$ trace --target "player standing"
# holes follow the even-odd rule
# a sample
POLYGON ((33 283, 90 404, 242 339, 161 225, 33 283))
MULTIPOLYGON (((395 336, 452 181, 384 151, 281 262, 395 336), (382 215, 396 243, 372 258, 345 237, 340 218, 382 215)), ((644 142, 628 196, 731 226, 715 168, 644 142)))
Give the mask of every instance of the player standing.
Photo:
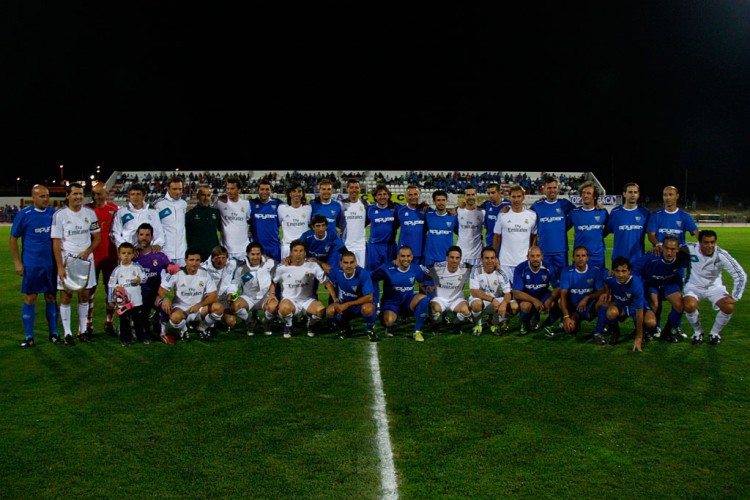
POLYGON ((613 234, 612 260, 621 256, 627 257, 632 263, 644 254, 644 242, 649 215, 648 209, 639 206, 638 202, 640 193, 638 184, 631 182, 626 184, 623 189, 623 199, 624 203, 613 208, 609 214, 607 225, 607 233, 613 234))
POLYGON ((457 208, 458 231, 457 246, 463 249, 463 261, 471 266, 478 265, 481 261, 481 251, 483 247, 482 236, 483 227, 485 216, 485 211, 477 207, 476 198, 476 188, 472 187, 467 187, 464 192, 465 207, 457 208))
POLYGON ((187 209, 187 202, 182 199, 183 187, 183 182, 181 178, 174 176, 167 180, 167 191, 164 197, 159 200, 155 203, 154 207, 158 214, 164 233, 164 244, 162 250, 170 259, 170 261, 176 263, 181 266, 184 265, 184 254, 187 248, 185 237, 185 221, 187 209))
POLYGON ((258 242, 262 247, 268 256, 278 263, 281 259, 281 244, 279 234, 279 230, 281 223, 278 214, 278 209, 284 203, 280 199, 271 197, 272 190, 270 181, 263 179, 258 182, 258 197, 252 200, 251 205, 252 216, 251 223, 251 230, 254 242, 258 242))
POLYGON ((347 191, 348 197, 341 202, 342 208, 342 238, 346 247, 355 254, 358 263, 361 267, 365 267, 366 263, 366 234, 365 230, 367 205, 364 201, 360 199, 360 184, 358 180, 350 178, 347 182, 347 191))
POLYGON ((570 227, 569 213, 575 206, 567 199, 559 198, 559 186, 557 178, 553 176, 549 176, 544 179, 544 190, 545 198, 538 200, 531 205, 530 209, 536 213, 538 218, 538 244, 543 253, 544 257, 557 275, 568 265, 568 241, 567 232, 570 227))
POLYGON ((657 210, 651 214, 647 226, 648 239, 653 244, 653 253, 660 254, 662 242, 667 235, 671 234, 678 237, 679 245, 682 246, 686 244, 686 232, 691 233, 694 237, 698 238, 698 228, 692 217, 688 213, 681 210, 677 205, 679 198, 679 193, 676 187, 672 186, 666 186, 663 191, 663 208, 657 210))
POLYGON ((400 228, 398 235, 397 248, 399 249, 404 246, 411 247, 413 254, 413 263, 417 265, 423 264, 423 259, 425 232, 425 212, 420 205, 420 190, 415 186, 411 185, 407 187, 406 194, 407 204, 397 206, 397 216, 400 228))
POLYGON ((306 199, 301 185, 297 183, 293 183, 287 189, 287 203, 283 204, 278 207, 278 215, 280 224, 282 229, 281 258, 282 262, 289 255, 290 250, 289 246, 291 242, 299 239, 303 233, 309 229, 312 208, 306 203, 306 199))
POLYGON ((249 243, 248 226, 251 216, 251 208, 248 200, 240 198, 242 183, 238 177, 230 176, 225 179, 225 197, 220 197, 216 203, 216 207, 219 211, 221 223, 220 227, 221 237, 221 245, 228 250, 230 257, 241 262, 245 260, 245 249, 249 243))
POLYGON ((570 213, 570 220, 575 233, 574 240, 574 247, 584 246, 588 251, 590 264, 601 269, 606 269, 605 258, 606 249, 604 239, 607 233, 607 224, 608 214, 605 208, 597 208, 598 191, 592 180, 583 183, 580 190, 583 206, 574 208, 570 213))
POLYGON ((499 251, 499 264, 508 281, 512 283, 515 267, 526 260, 529 248, 537 243, 537 213, 524 208, 523 203, 526 195, 522 186, 515 184, 510 189, 511 210, 499 214, 494 229, 493 247, 499 251))

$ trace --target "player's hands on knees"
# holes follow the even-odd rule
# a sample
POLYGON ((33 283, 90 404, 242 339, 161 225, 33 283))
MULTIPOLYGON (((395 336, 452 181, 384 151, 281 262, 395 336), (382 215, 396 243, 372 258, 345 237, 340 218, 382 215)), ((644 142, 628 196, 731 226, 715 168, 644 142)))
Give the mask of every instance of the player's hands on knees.
POLYGON ((637 339, 634 341, 633 350, 635 352, 642 352, 642 339, 637 339))

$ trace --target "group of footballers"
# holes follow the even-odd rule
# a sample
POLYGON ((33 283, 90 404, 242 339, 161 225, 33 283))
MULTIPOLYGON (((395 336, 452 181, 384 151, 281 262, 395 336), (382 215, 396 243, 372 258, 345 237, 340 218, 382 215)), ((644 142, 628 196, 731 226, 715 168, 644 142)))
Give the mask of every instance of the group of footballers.
POLYGON ((693 343, 703 343, 697 304, 707 298, 718 312, 708 338, 715 346, 745 288, 746 274, 736 260, 717 246, 715 231, 700 231, 689 214, 677 208, 678 190, 670 185, 663 190, 664 207, 651 213, 638 205, 639 186, 629 182, 623 190, 623 204, 608 212, 598 204, 596 184, 587 181, 580 188, 582 207, 558 196, 558 180, 545 178, 545 196, 526 209, 524 188, 513 185, 506 200, 498 184, 488 185, 486 202, 478 205, 476 189, 467 187, 459 207, 449 209, 447 192, 433 191, 432 205, 422 202, 419 188, 408 186, 405 204, 394 203, 386 186, 376 186, 372 205, 362 199, 359 181, 348 180, 344 199, 334 200, 331 180, 320 181, 317 197, 308 202, 300 185, 288 185, 286 201, 271 197, 271 182, 260 180, 256 199, 240 199, 241 180, 227 176, 224 192, 212 207, 208 188, 198 188, 199 205, 189 211, 182 197, 182 179, 169 178, 165 195, 151 207, 144 202, 145 188, 136 184, 129 187, 127 205, 120 207, 108 201, 104 184, 93 186, 91 203, 84 205, 82 185, 68 184, 66 206, 55 212, 49 205, 49 191, 42 185, 33 186, 32 205, 21 210, 11 229, 10 246, 17 273, 22 276, 24 347, 34 347, 35 302, 39 293, 45 294, 50 342, 76 345, 71 326, 71 302, 78 295, 78 341, 93 342, 93 302, 100 273, 107 288, 105 331, 127 346, 135 339, 148 344, 154 334, 166 342, 189 339, 191 328, 203 341, 211 338, 220 324, 228 331, 243 321, 247 335, 254 335, 259 324, 266 335, 272 335, 275 321, 282 322, 282 336, 292 337, 295 316, 306 321, 308 337, 323 329, 343 339, 352 335, 351 320, 361 318, 368 339, 377 342, 376 323, 387 337, 393 335, 395 323, 414 317, 413 340, 424 341, 424 331, 448 328, 459 334, 467 323, 474 335, 482 335, 486 322, 494 335, 509 331, 512 316, 519 315, 519 336, 541 328, 551 338, 563 331, 574 336, 585 320, 595 322, 593 340, 598 344, 619 342, 619 323, 631 316, 635 327, 634 350, 641 350, 644 340, 655 337, 677 342, 684 336, 681 325, 683 311, 694 330, 693 343), (72 258, 90 262, 88 281, 72 291, 66 277, 72 258), (614 234, 611 268, 606 268, 604 237, 614 234), (722 269, 734 278, 731 295, 722 282, 722 269), (569 265, 568 230, 574 230, 573 264, 569 265), (662 302, 670 302, 671 310, 662 329, 662 302), (60 290, 59 316, 64 330, 60 340, 55 290, 60 290), (327 301, 318 298, 320 284, 329 292, 327 301), (113 326, 113 317, 119 316, 119 334, 113 326), (687 232, 699 241, 686 243, 687 232), (23 239, 23 253, 18 251, 18 240, 23 239), (653 247, 645 252, 646 239, 653 247))

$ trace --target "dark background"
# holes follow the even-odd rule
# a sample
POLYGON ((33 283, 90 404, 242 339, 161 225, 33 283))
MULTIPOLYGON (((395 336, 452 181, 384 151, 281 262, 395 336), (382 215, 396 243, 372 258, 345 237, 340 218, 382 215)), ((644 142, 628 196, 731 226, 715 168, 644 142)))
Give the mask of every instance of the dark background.
POLYGON ((209 169, 386 170, 391 169, 537 171, 593 171, 609 191, 620 192, 623 182, 637 180, 646 195, 659 199, 662 187, 671 183, 684 190, 687 171, 688 196, 710 201, 718 192, 733 200, 746 200, 742 184, 750 146, 750 1, 579 2, 485 7, 386 6, 378 4, 330 4, 222 10, 208 4, 189 8, 180 3, 98 5, 77 1, 46 4, 31 2, 8 3, 2 16, 2 126, 4 185, 14 184, 16 175, 31 183, 59 177, 59 164, 65 164, 65 177, 87 177, 101 164, 103 177, 114 170, 209 169))

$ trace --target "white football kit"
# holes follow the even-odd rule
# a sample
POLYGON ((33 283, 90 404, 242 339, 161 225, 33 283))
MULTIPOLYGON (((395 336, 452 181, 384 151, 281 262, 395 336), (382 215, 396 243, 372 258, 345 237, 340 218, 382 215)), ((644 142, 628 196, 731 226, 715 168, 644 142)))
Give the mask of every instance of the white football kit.
POLYGON ((480 264, 481 259, 481 251, 483 247, 482 235, 485 214, 484 210, 478 209, 470 210, 463 208, 458 208, 457 211, 459 230, 458 228, 458 236, 456 245, 462 249, 462 261, 472 265, 480 264))
POLYGON ((221 227, 221 243, 227 250, 232 258, 241 261, 245 259, 246 253, 246 248, 249 243, 248 231, 251 214, 250 204, 248 200, 240 199, 236 201, 227 200, 226 202, 219 200, 215 204, 220 213, 221 227))
POLYGON ((342 220, 343 225, 341 238, 349 251, 353 252, 360 267, 365 267, 366 245, 366 234, 365 230, 366 216, 366 207, 362 201, 351 202, 347 199, 341 200, 342 210, 342 220))
POLYGON ((514 268, 527 259, 531 236, 537 233, 537 216, 535 212, 526 209, 519 212, 510 210, 506 213, 500 213, 494 228, 494 233, 501 235, 501 243, 498 258, 508 281, 512 282, 514 268))
MULTIPOLYGON (((50 233, 52 239, 61 239, 61 251, 64 264, 68 257, 74 257, 84 251, 90 246, 92 239, 92 234, 100 232, 97 216, 93 209, 83 206, 76 212, 65 206, 54 213, 50 233)), ((94 262, 94 252, 89 254, 87 261, 91 262, 88 282, 86 288, 96 287, 96 278, 94 262)), ((64 289, 62 283, 58 277, 58 290, 64 289)), ((105 241, 99 244, 106 244, 105 241)))
POLYGON ((441 263, 425 270, 434 284, 435 288, 434 297, 430 300, 439 304, 444 311, 454 311, 462 302, 466 302, 464 294, 464 287, 469 278, 471 271, 471 266, 465 263, 461 263, 456 271, 453 272, 449 271, 446 263, 441 263))
POLYGON ((277 268, 274 274, 273 283, 283 283, 283 299, 287 299, 293 303, 295 307, 295 313, 305 312, 309 306, 315 299, 315 295, 317 283, 323 283, 327 281, 327 277, 322 269, 317 263, 311 262, 306 262, 300 266, 286 265, 282 265, 277 268))
POLYGON ((312 207, 309 205, 305 205, 295 208, 287 204, 281 204, 278 208, 278 216, 282 230, 281 253, 281 258, 284 259, 290 254, 290 243, 295 240, 300 238, 304 232, 309 229, 312 207))
POLYGON ((136 307, 143 305, 141 286, 147 279, 146 273, 142 267, 136 263, 132 263, 128 265, 119 264, 113 271, 108 282, 108 302, 115 302, 116 298, 114 292, 115 287, 120 287, 124 288, 128 295, 129 301, 136 307))
POLYGON ((686 244, 690 252, 691 266, 683 291, 683 296, 693 296, 699 301, 703 299, 709 299, 714 305, 714 310, 718 309, 716 303, 728 294, 722 279, 722 270, 728 271, 733 281, 733 288, 731 296, 738 301, 742 298, 747 281, 747 275, 739 263, 727 252, 717 246, 712 256, 706 256, 702 254, 699 243, 692 242, 686 244))

